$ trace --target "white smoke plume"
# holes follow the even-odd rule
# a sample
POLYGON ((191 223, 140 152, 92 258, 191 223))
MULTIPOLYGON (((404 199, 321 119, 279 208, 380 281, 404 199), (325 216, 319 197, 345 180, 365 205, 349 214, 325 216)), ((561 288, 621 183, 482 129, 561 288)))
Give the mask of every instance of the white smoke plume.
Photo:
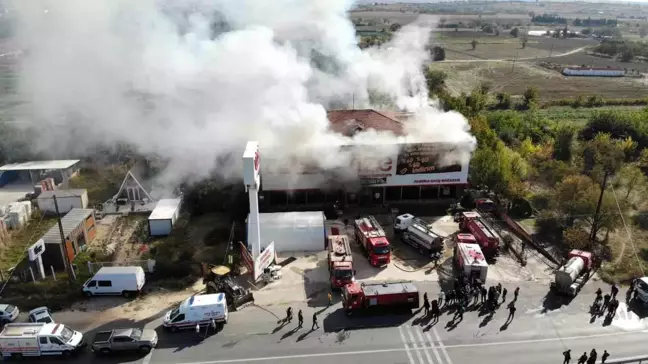
POLYGON ((80 153, 97 145, 130 144, 143 154, 158 155, 170 161, 163 177, 170 185, 190 177, 201 178, 215 171, 226 177, 240 176, 240 156, 248 140, 258 140, 264 150, 269 150, 279 164, 294 163, 287 156, 301 156, 298 164, 315 162, 325 168, 336 168, 349 162, 348 157, 330 146, 357 143, 391 144, 406 141, 450 142, 461 145, 459 159, 466 161, 475 145, 466 120, 459 114, 442 112, 429 104, 422 68, 430 55, 426 48, 430 32, 426 24, 404 26, 389 44, 366 50, 358 48, 353 26, 348 17, 350 0, 12 0, 9 7, 11 15, 17 19, 15 39, 25 51, 21 66, 19 90, 25 104, 23 123, 41 130, 36 147, 46 151, 80 153), (408 137, 398 137, 386 132, 369 131, 360 133, 351 140, 328 131, 327 107, 372 107, 371 93, 379 95, 401 110, 415 113, 405 127, 408 137), (325 154, 318 148, 329 147, 325 154))

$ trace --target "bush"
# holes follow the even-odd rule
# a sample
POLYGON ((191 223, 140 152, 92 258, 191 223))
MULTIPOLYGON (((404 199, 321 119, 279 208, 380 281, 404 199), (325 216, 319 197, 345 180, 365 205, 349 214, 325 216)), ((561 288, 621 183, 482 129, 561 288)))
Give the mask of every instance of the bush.
POLYGON ((585 230, 580 227, 570 227, 563 232, 563 240, 566 246, 570 249, 574 249, 585 250, 589 247, 590 243, 589 234, 585 230))
POLYGON ((561 218, 555 213, 550 211, 542 211, 538 216, 535 222, 537 229, 539 234, 549 238, 553 238, 562 240, 563 235, 563 231, 564 225, 561 218))
POLYGON ((551 204, 551 200, 552 196, 548 193, 537 193, 539 194, 534 194, 530 199, 530 203, 532 207, 538 210, 544 210, 549 208, 551 204))
POLYGON ((633 223, 637 225, 640 229, 648 230, 648 211, 643 210, 645 211, 641 211, 632 217, 632 219, 633 223))
POLYGON ((509 214, 518 217, 529 217, 533 214, 533 210, 530 203, 527 199, 521 198, 517 198, 512 201, 511 207, 509 210, 509 214))

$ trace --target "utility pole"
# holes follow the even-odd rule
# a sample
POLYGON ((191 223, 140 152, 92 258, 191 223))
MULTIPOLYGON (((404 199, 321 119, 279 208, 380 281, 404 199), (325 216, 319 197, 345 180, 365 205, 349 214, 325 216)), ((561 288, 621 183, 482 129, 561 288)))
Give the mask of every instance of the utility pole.
POLYGON ((598 202, 593 221, 592 228, 590 235, 590 238, 591 242, 594 242, 596 237, 596 232, 598 227, 599 219, 600 208, 601 208, 603 197, 609 175, 610 174, 606 171, 604 175, 604 177, 603 182, 601 187, 601 191, 598 202))
POLYGON ((68 273, 68 279, 71 285, 76 278, 68 255, 67 248, 66 240, 61 218, 57 201, 56 195, 53 195, 53 199, 57 220, 61 241, 61 245, 63 253, 64 259, 64 264, 68 273))

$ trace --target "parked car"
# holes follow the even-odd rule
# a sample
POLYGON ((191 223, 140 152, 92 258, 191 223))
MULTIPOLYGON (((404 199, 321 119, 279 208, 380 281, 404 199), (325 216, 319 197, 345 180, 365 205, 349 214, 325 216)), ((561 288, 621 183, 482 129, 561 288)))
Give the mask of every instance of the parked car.
POLYGON ((0 304, 0 322, 1 320, 3 324, 4 323, 12 322, 16 320, 20 312, 18 308, 16 306, 8 304, 0 304))
POLYGON ((114 330, 98 332, 95 336, 91 346, 92 351, 96 354, 109 354, 113 352, 132 351, 139 351, 145 353, 150 352, 157 344, 158 340, 158 336, 155 330, 150 329, 128 328, 123 329, 114 329, 114 330))
POLYGON ((35 323, 53 323, 55 322, 52 316, 50 311, 47 307, 43 306, 43 307, 36 308, 30 311, 29 312, 29 321, 35 323))

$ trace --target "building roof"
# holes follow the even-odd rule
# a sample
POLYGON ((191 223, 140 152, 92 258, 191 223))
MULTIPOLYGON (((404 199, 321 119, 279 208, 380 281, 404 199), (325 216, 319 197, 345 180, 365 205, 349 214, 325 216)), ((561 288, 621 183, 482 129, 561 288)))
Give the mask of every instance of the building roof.
POLYGON ((86 189, 64 189, 62 190, 53 190, 55 191, 47 190, 42 192, 36 199, 49 199, 56 195, 57 198, 72 197, 79 197, 88 192, 86 189))
POLYGON ((166 220, 171 219, 176 212, 179 208, 181 203, 181 199, 160 199, 148 219, 149 220, 166 220))
MULTIPOLYGON (((70 233, 76 229, 81 223, 94 212, 94 209, 84 209, 74 208, 68 212, 61 220, 65 237, 68 237, 70 233)), ((41 237, 46 243, 53 243, 57 244, 61 242, 61 239, 58 224, 55 224, 48 232, 41 237)))
POLYGON ((395 114, 381 112, 371 109, 365 109, 363 110, 332 110, 327 113, 328 118, 331 124, 330 129, 335 132, 348 136, 352 136, 357 132, 368 129, 372 129, 380 131, 390 131, 398 135, 403 135, 403 124, 397 119, 395 114))
POLYGON ((624 71, 623 69, 619 68, 598 67, 567 67, 564 69, 579 71, 602 70, 600 71, 624 71))
POLYGON ((303 227, 324 226, 324 213, 321 211, 308 211, 304 212, 289 212, 267 213, 259 213, 259 220, 261 225, 284 226, 303 227))
POLYGON ((147 171, 147 166, 143 163, 137 162, 126 174, 118 192, 115 194, 115 198, 122 193, 127 184, 127 181, 130 179, 134 180, 149 200, 153 200, 149 192, 152 186, 151 181, 145 178, 148 176, 147 171))
POLYGON ((52 160, 50 161, 31 161, 19 163, 9 164, 0 167, 0 171, 30 170, 47 170, 66 169, 80 162, 80 160, 52 160))

